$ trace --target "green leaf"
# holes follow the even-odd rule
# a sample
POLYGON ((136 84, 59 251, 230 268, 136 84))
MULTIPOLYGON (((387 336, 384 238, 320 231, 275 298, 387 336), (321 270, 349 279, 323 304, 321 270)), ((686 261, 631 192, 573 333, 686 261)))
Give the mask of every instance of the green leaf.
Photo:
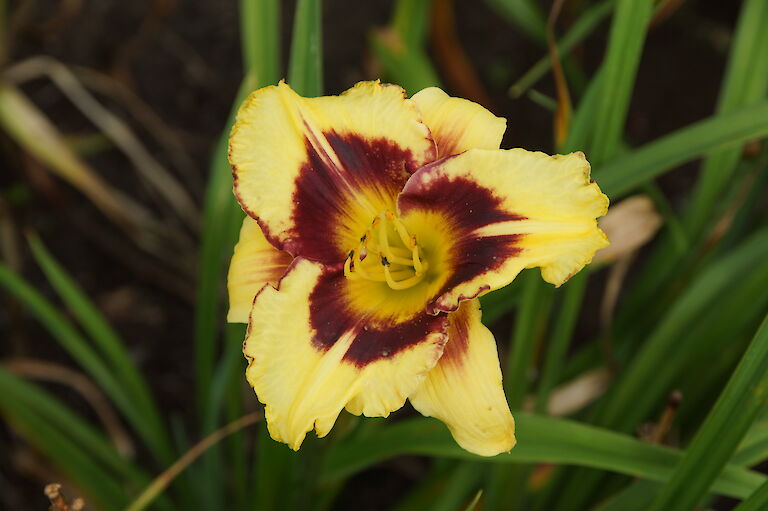
POLYGON ((602 190, 614 200, 678 165, 699 157, 717 147, 733 146, 768 134, 768 100, 750 107, 705 119, 649 143, 642 147, 623 154, 596 169, 594 175, 602 190))
POLYGON ((768 506, 768 482, 766 482, 738 506, 732 510, 734 511, 764 511, 768 506))
MULTIPOLYGON (((229 129, 225 129, 215 148, 210 169, 210 176, 204 201, 202 233, 198 257, 197 291, 194 322, 195 366, 196 393, 201 417, 205 417, 209 401, 216 354, 216 342, 225 318, 221 312, 221 292, 224 279, 224 269, 230 258, 237 238, 237 233, 244 215, 232 194, 232 183, 231 170, 227 158, 229 129)), ((242 83, 230 115, 228 127, 234 122, 234 116, 240 104, 245 97, 255 86, 253 75, 249 75, 242 83)), ((210 430, 214 430, 213 418, 204 418, 204 422, 210 430)))
POLYGON ((602 505, 598 506, 594 511, 646 511, 652 502, 653 498, 661 486, 659 483, 645 480, 640 480, 631 484, 621 491, 612 496, 609 500, 602 505))
POLYGON ((144 418, 142 410, 137 407, 129 392, 116 377, 115 373, 101 358, 82 335, 76 330, 58 310, 30 285, 0 262, 0 286, 4 287, 31 312, 50 334, 101 387, 147 444, 151 448, 159 450, 165 448, 160 444, 156 444, 157 440, 144 418))
POLYGON ((725 466, 749 427, 768 401, 768 315, 761 326, 711 412, 686 451, 668 483, 662 490, 655 501, 652 510, 659 511, 670 509, 686 510, 695 507, 704 496, 710 485, 725 466))
POLYGON ((13 417, 17 409, 23 408, 57 430, 93 458, 93 463, 108 469, 124 478, 126 482, 139 486, 148 483, 148 476, 121 456, 104 435, 58 400, 32 383, 27 382, 0 367, 0 393, 3 397, 0 408, 6 417, 13 417))
MULTIPOLYGON (((580 43, 597 28, 604 19, 611 13, 615 0, 603 0, 602 2, 589 6, 578 18, 569 29, 557 42, 558 50, 561 55, 567 55, 573 47, 580 43)), ((552 63, 548 55, 541 59, 514 84, 510 88, 510 94, 515 98, 519 98, 537 82, 551 69, 552 63)))
POLYGON ((599 85, 599 98, 593 114, 593 125, 591 142, 588 146, 591 162, 596 165, 601 164, 616 154, 622 140, 626 118, 645 39, 648 24, 652 11, 652 0, 618 0, 616 5, 608 43, 607 53, 600 70, 601 78, 599 85))
POLYGON ((768 459, 768 420, 763 420, 757 422, 750 430, 743 440, 738 450, 732 459, 733 463, 746 466, 751 466, 762 462, 768 459))
POLYGON ((276 83, 281 78, 280 63, 280 0, 240 0, 241 50, 243 54, 243 62, 247 73, 253 73, 255 82, 261 86, 276 83))
POLYGON ((550 393, 560 379, 564 362, 582 306, 588 278, 588 270, 583 270, 569 281, 565 286, 561 308, 555 321, 551 338, 546 348, 545 360, 540 376, 535 408, 538 413, 546 413, 550 393))
MULTIPOLYGON (((239 395, 241 382, 229 376, 237 370, 236 358, 230 348, 237 328, 228 328, 222 364, 224 374, 218 374, 214 385, 214 368, 216 364, 217 344, 225 323, 221 300, 226 265, 230 260, 244 215, 232 193, 232 171, 227 158, 229 133, 240 105, 247 95, 257 88, 273 84, 279 79, 280 36, 279 23, 280 3, 275 0, 240 0, 241 42, 245 75, 234 101, 226 126, 215 147, 211 162, 203 212, 203 225, 199 254, 195 319, 195 369, 197 401, 203 432, 212 432, 219 423, 223 405, 233 401, 221 398, 222 395, 239 395)), ((192 479, 195 475, 206 484, 192 486, 198 493, 199 505, 210 508, 223 506, 223 489, 225 476, 221 468, 223 464, 220 447, 216 446, 203 456, 196 475, 193 468, 185 478, 192 479)), ((243 469, 245 465, 244 452, 240 450, 237 458, 232 460, 233 482, 236 498, 242 499, 247 492, 248 478, 243 469)))
POLYGON ((288 82, 295 91, 302 96, 313 97, 322 95, 323 91, 322 56, 322 0, 298 0, 295 15, 288 75, 288 82))
POLYGON ((514 24, 532 39, 542 44, 546 43, 546 20, 544 14, 537 3, 532 0, 486 0, 487 3, 506 19, 514 24))
POLYGON ((598 424, 627 431, 646 419, 653 408, 671 387, 674 376, 680 372, 690 353, 702 348, 700 339, 686 334, 704 318, 712 306, 722 307, 721 298, 726 290, 751 283, 742 279, 747 273, 752 272, 751 278, 764 283, 768 278, 768 267, 764 266, 760 272, 753 271, 768 257, 768 229, 755 234, 746 242, 710 267, 691 284, 667 313, 639 350, 612 389, 599 416, 598 424), (669 362, 677 359, 676 365, 669 362))
POLYGON ((110 369, 129 390, 127 396, 132 402, 132 407, 138 409, 142 419, 142 427, 146 426, 146 434, 152 436, 149 445, 163 464, 170 464, 174 458, 173 448, 155 403, 146 384, 120 338, 98 310, 69 275, 55 260, 36 236, 29 236, 29 242, 33 256, 44 272, 49 281, 101 353, 110 369))
POLYGON ((480 480, 483 474, 482 468, 477 462, 464 462, 457 465, 448 478, 446 487, 440 492, 439 496, 430 503, 430 511, 453 511, 464 508, 471 499, 471 495, 476 492, 480 484, 480 480))
POLYGON ((392 26, 404 45, 409 48, 422 48, 425 42, 429 27, 430 11, 432 4, 432 0, 397 0, 395 4, 392 26))
POLYGON ((524 279, 524 285, 520 306, 514 327, 510 352, 504 375, 504 387, 511 410, 522 408, 524 398, 527 392, 534 356, 536 344, 544 329, 551 304, 554 288, 542 280, 538 270, 534 269, 526 272, 518 278, 524 279))
MULTIPOLYGON (((748 0, 743 3, 716 111, 720 114, 731 112, 756 104, 765 99, 768 92, 768 33, 765 29, 768 24, 768 3, 764 0, 748 0)), ((700 231, 710 217, 728 182, 733 176, 738 162, 741 157, 741 147, 736 144, 710 152, 703 163, 686 217, 686 225, 693 234, 700 231)))
POLYGON ((0 392, 4 398, 0 402, 0 412, 6 420, 45 456, 51 460, 59 470, 86 492, 86 497, 104 509, 122 509, 128 502, 128 497, 122 487, 126 484, 138 488, 147 483, 148 477, 118 454, 105 438, 90 425, 57 400, 35 386, 0 368, 0 392))
POLYGON ((224 319, 221 309, 221 292, 226 266, 231 256, 244 215, 232 194, 232 172, 227 158, 229 133, 239 106, 249 93, 255 89, 275 83, 279 77, 279 3, 274 0, 241 0, 241 44, 246 74, 235 97, 226 126, 215 147, 210 167, 204 203, 202 232, 198 258, 197 293, 196 297, 194 338, 195 346, 195 377, 199 411, 203 420, 205 432, 215 429, 215 418, 209 406, 216 355, 216 344, 224 319))
POLYGON ((395 6, 393 17, 388 28, 371 31, 369 38, 370 47, 382 68, 384 78, 403 87, 411 95, 427 87, 440 86, 438 75, 426 51, 424 43, 426 35, 429 29, 431 0, 398 0, 395 6))
MULTIPOLYGON (((672 474, 673 468, 682 457, 682 453, 675 449, 645 443, 626 435, 567 420, 520 413, 516 415, 518 445, 509 453, 490 458, 476 456, 458 447, 443 424, 431 419, 413 419, 402 421, 373 435, 334 446, 327 455, 322 477, 326 482, 349 476, 374 464, 398 455, 421 455, 498 463, 551 463, 576 465, 606 470, 655 481, 667 481, 672 474)), ((766 481, 765 475, 735 466, 728 466, 713 484, 713 492, 742 499, 766 481)))

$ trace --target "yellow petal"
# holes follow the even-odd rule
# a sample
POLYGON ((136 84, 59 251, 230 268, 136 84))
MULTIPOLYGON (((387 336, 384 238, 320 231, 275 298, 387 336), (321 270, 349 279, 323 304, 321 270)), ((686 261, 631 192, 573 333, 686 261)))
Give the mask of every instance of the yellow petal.
POLYGON ((609 200, 589 178, 590 166, 582 153, 552 156, 520 149, 490 151, 474 149, 425 167, 411 177, 397 201, 402 220, 416 236, 426 227, 452 233, 453 242, 442 250, 442 257, 450 274, 441 294, 429 308, 430 312, 455 310, 461 301, 507 285, 524 268, 540 267, 543 279, 558 286, 590 262, 595 252, 608 244, 605 234, 598 228, 596 218, 606 214, 609 200))
POLYGON ((436 157, 436 149, 428 129, 421 121, 419 111, 400 87, 372 82, 361 82, 340 96, 302 98, 282 81, 278 86, 265 87, 251 94, 240 108, 230 136, 229 159, 233 167, 235 194, 246 213, 259 220, 266 236, 275 246, 292 254, 332 263, 343 261, 348 251, 356 246, 358 239, 380 211, 393 208, 396 195, 413 172, 436 157))
POLYGON ((227 320, 234 323, 247 323, 254 298, 260 289, 267 283, 275 283, 283 276, 293 258, 285 252, 278 250, 267 241, 256 221, 246 215, 241 228, 239 241, 235 247, 228 274, 229 310, 227 320))
POLYGON ((451 97, 439 88, 432 87, 423 90, 414 95, 412 99, 422 112, 424 123, 428 126, 437 145, 440 158, 465 151, 472 148, 485 149, 499 149, 506 128, 506 119, 497 117, 480 105, 462 98, 451 97))
POLYGON ((354 412, 372 416, 385 416, 402 406, 405 400, 417 387, 442 353, 447 327, 446 315, 432 316, 422 314, 406 322, 391 324, 357 314, 345 301, 345 279, 341 271, 300 257, 296 259, 277 287, 267 286, 257 295, 251 314, 244 352, 250 363, 246 374, 260 401, 266 405, 265 413, 272 438, 288 444, 293 450, 299 448, 307 432, 314 428, 321 438, 329 432, 341 410, 348 405, 354 412))
POLYGON ((435 417, 446 423, 457 443, 466 450, 482 456, 493 456, 510 450, 515 444, 515 423, 508 406, 502 385, 502 376, 494 337, 482 323, 479 300, 464 301, 458 310, 449 316, 450 324, 447 343, 442 357, 421 385, 409 399, 415 408, 424 415, 435 417))

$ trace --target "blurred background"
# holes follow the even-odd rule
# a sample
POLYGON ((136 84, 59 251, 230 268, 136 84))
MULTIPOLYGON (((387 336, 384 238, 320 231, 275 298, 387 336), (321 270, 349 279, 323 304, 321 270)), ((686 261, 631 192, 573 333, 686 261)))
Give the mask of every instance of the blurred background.
MULTIPOLYGON (((0 509, 46 509, 45 484, 62 482, 67 500, 82 494, 89 509, 122 509, 157 475, 205 435, 260 407, 241 375, 245 364, 237 352, 243 330, 225 325, 224 271, 239 223, 220 143, 238 93, 286 76, 300 40, 295 2, 238 2, 234 0, 0 0, 0 367, 0 509), (247 34, 271 36, 269 74, 248 83, 247 34), (101 470, 117 473, 97 491, 82 482, 101 470), (80 420, 97 436, 79 435, 80 420), (45 415, 60 409, 77 417, 45 415), (159 417, 142 423, 151 408, 159 417)), ((620 156, 738 105, 740 97, 765 101, 765 80, 726 94, 723 83, 765 72, 766 40, 739 17, 750 1, 660 0, 644 11, 629 1, 328 1, 300 3, 323 45, 315 50, 322 69, 306 93, 338 94, 360 80, 380 78, 403 85, 411 94, 430 84, 480 103, 509 121, 503 146, 545 151, 584 150, 597 169, 622 167, 620 156), (626 80, 616 106, 577 108, 609 60, 626 80), (549 45, 575 29, 561 60, 566 90, 552 77, 549 45), (742 68, 729 64, 737 37, 752 37, 742 68), (622 44, 619 22, 642 25, 636 38, 622 44), (618 125, 608 131, 589 124, 602 115, 618 125), (635 65, 625 69, 619 46, 635 65), (616 140, 609 149, 600 145, 603 135, 616 140), (632 21, 632 7, 647 18, 632 21), (571 140, 576 125, 584 134, 571 140)), ((674 447, 689 446, 766 312, 764 290, 725 288, 751 274, 765 281, 765 252, 754 248, 713 292, 713 297, 733 296, 732 315, 718 321, 721 337, 700 351, 665 351, 658 360, 674 360, 678 368, 631 424, 622 425, 590 407, 626 369, 688 287, 766 223, 764 107, 755 107, 754 115, 719 140, 695 131, 689 136, 705 145, 659 162, 645 152, 636 157, 638 178, 625 186, 617 176, 606 189, 615 207, 625 195, 644 194, 614 225, 618 252, 600 261, 572 296, 528 283, 527 276, 485 300, 486 322, 497 337, 503 368, 522 368, 524 387, 517 409, 539 391, 552 335, 560 339, 562 372, 544 378, 549 386, 536 412, 565 416, 674 447), (734 174, 701 206, 706 213, 677 227, 677 215, 684 216, 699 181, 700 155, 724 142, 732 143, 734 174), (683 418, 674 417, 686 387, 701 387, 683 418), (579 378, 571 394, 559 393, 561 410, 552 411, 551 389, 579 378), (687 363, 700 367, 722 357, 710 380, 699 380, 687 363), (645 273, 657 263, 663 278, 650 284, 645 273)), ((306 460, 268 445, 253 425, 194 464, 171 488, 170 498, 150 504, 158 509, 349 509, 567 509, 553 489, 587 485, 571 509, 597 509, 636 483, 626 476, 602 479, 526 459, 495 474, 484 464, 412 453, 369 464, 325 485, 305 472, 320 472, 319 442, 309 442, 306 460), (218 479, 201 501, 189 487, 218 479), (250 492, 272 485, 273 501, 250 492), (506 486, 518 489, 516 500, 504 498, 506 486)), ((714 509, 733 509, 740 490, 713 492, 727 497, 706 499, 708 483, 696 498, 714 509)), ((334 432, 344 439, 365 439, 360 423, 346 417, 334 432)), ((673 332, 690 332, 715 301, 708 301, 673 332)), ((762 443, 747 465, 760 465, 768 456, 762 443)), ((651 505, 659 485, 637 489, 651 505)), ((414 414, 408 405, 394 417, 408 419, 414 414)))

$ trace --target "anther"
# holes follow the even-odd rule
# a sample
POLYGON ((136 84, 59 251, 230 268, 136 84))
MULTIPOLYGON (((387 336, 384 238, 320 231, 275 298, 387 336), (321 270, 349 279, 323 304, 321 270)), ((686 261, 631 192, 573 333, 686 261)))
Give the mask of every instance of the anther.
POLYGON ((344 276, 348 278, 357 278, 357 276, 353 274, 352 267, 353 258, 354 254, 354 250, 351 250, 348 257, 345 261, 344 266, 344 276))
POLYGON ((410 235, 402 222, 389 209, 379 213, 373 220, 371 226, 360 238, 358 246, 355 250, 350 251, 344 266, 344 276, 355 279, 364 279, 379 282, 386 282, 389 287, 396 290, 408 289, 419 283, 425 276, 427 264, 420 259, 420 250, 415 236, 410 235), (363 263, 369 253, 376 254, 381 266, 363 263), (390 229, 394 230, 401 242, 394 246, 390 245, 389 234, 390 229))

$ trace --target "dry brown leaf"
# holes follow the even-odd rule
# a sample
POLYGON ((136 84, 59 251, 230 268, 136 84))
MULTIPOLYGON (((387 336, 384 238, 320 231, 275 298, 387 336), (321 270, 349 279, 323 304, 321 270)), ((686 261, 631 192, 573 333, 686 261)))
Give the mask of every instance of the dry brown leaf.
POLYGON ((597 252, 593 260, 594 263, 611 263, 632 253, 652 239, 662 224, 662 218, 657 212, 651 199, 644 195, 637 195, 623 200, 609 209, 608 214, 599 220, 599 226, 606 234, 611 244, 607 247, 597 252))
MULTIPOLYGON (((606 368, 598 368, 584 373, 570 381, 555 388, 551 394, 547 408, 548 415, 555 417, 561 417, 570 415, 584 408, 604 393, 612 380, 611 372, 606 368)), ((527 396, 525 410, 532 410, 535 400, 535 396, 527 396)))

